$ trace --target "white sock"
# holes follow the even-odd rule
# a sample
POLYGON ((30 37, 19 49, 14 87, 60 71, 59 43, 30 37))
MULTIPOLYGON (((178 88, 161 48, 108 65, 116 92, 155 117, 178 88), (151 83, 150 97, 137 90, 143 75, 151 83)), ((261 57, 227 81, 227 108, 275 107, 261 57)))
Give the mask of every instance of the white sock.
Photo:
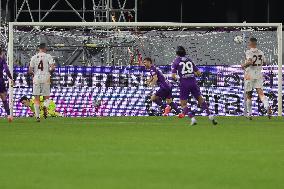
POLYGON ((264 107, 267 111, 269 107, 269 103, 268 100, 266 96, 262 96, 264 97, 260 98, 264 105, 264 107))
POLYGON ((40 106, 38 104, 34 104, 35 113, 36 117, 40 117, 40 113, 39 115, 40 111, 40 106))
POLYGON ((47 109, 50 103, 50 100, 49 99, 45 99, 44 101, 44 105, 47 109))
POLYGON ((213 115, 210 115, 208 116, 209 120, 212 120, 210 121, 214 120, 214 116, 213 115))
POLYGON ((247 112, 250 117, 252 114, 252 100, 251 99, 247 99, 246 103, 247 107, 247 112))

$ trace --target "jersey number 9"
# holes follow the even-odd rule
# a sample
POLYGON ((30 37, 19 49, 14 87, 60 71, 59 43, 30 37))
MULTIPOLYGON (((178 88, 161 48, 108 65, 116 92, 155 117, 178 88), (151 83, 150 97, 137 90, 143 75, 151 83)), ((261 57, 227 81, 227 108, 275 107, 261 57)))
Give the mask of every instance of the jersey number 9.
POLYGON ((189 62, 181 62, 178 64, 183 66, 182 69, 181 73, 184 75, 186 74, 190 74, 193 73, 194 69, 193 71, 193 66, 192 62, 188 61, 189 62))

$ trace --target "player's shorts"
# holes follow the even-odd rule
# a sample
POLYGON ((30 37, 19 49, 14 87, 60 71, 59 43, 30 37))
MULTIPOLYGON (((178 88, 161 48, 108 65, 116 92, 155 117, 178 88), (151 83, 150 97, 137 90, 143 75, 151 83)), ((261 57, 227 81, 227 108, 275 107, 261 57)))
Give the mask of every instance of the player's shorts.
POLYGON ((181 83, 180 86, 180 100, 186 100, 188 99, 190 94, 192 94, 196 100, 197 100, 199 96, 201 96, 200 88, 197 84, 196 82, 189 82, 187 83, 181 83))
POLYGON ((50 84, 48 83, 36 83, 38 84, 33 84, 33 95, 36 96, 50 96, 50 84))
POLYGON ((170 99, 172 98, 172 88, 168 87, 170 88, 160 88, 156 91, 155 96, 157 96, 161 98, 170 99))
POLYGON ((245 90, 246 92, 253 91, 253 89, 259 88, 263 89, 263 79, 255 79, 251 80, 245 80, 244 85, 245 90))
POLYGON ((7 91, 4 80, 0 80, 0 93, 4 93, 7 92, 7 91))

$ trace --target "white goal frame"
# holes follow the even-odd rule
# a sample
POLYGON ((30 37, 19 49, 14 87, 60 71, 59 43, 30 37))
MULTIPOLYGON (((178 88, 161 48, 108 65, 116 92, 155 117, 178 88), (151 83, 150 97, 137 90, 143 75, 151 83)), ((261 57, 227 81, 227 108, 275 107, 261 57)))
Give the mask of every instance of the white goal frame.
MULTIPOLYGON (((14 46, 13 39, 13 28, 16 26, 60 26, 73 27, 71 26, 78 27, 94 27, 98 26, 107 27, 183 27, 192 28, 215 27, 228 27, 226 28, 235 27, 272 27, 277 28, 278 55, 278 116, 282 116, 282 81, 283 83, 282 76, 282 23, 181 23, 159 22, 9 22, 9 31, 8 54, 8 62, 10 71, 13 76, 13 64, 14 60, 13 55, 13 50, 14 46)), ((13 87, 9 87, 9 100, 11 115, 13 115, 13 87)), ((8 84, 11 86, 11 83, 8 84)))

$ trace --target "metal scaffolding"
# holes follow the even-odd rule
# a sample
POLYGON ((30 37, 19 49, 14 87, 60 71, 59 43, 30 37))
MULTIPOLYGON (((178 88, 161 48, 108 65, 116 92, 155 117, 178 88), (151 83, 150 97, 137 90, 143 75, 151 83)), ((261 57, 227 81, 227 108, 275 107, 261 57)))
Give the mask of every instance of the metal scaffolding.
MULTIPOLYGON (((7 47, 8 35, 8 22, 46 22, 55 17, 57 22, 62 22, 62 18, 57 15, 66 14, 71 15, 70 19, 73 21, 84 22, 137 22, 137 0, 82 0, 78 1, 70 0, 17 0, 13 1, 9 0, 0 0, 0 13, 1 17, 0 22, 1 27, 0 32, 1 46, 7 47)), ((30 57, 35 51, 37 45, 41 42, 46 42, 53 51, 59 64, 64 65, 111 65, 117 64, 113 60, 114 54, 120 52, 122 47, 117 47, 114 41, 107 41, 103 39, 106 44, 95 47, 87 47, 86 43, 90 43, 93 39, 89 36, 87 41, 82 40, 81 44, 77 42, 76 43, 67 37, 54 37, 46 35, 40 35, 36 28, 35 28, 29 32, 18 31, 15 30, 14 43, 15 44, 14 53, 15 60, 14 65, 27 65, 30 57), (57 47, 58 43, 63 43, 65 47, 57 47), (98 57, 103 55, 102 59, 98 58, 94 60, 94 57, 98 57)), ((78 28, 72 28, 65 32, 71 34, 77 32, 78 28)), ((84 28, 80 28, 80 36, 88 35, 88 32, 84 32, 84 28)), ((133 49, 131 41, 126 44, 124 44, 126 49, 129 48, 133 49)), ((66 15, 62 17, 66 19, 66 15)))
MULTIPOLYGON (((46 21, 47 18, 54 13, 73 13, 82 21, 107 22, 113 21, 111 17, 115 17, 117 22, 126 22, 133 21, 137 22, 137 0, 81 0, 80 3, 69 0, 57 0, 53 2, 49 2, 49 5, 47 5, 45 0, 16 0, 14 5, 15 9, 14 14, 14 21, 18 21, 22 14, 29 14, 30 21, 34 22, 35 21, 39 22, 46 21), (31 9, 33 3, 37 5, 37 9, 31 9), (64 9, 58 5, 63 4, 65 5, 64 9), (93 15, 86 19, 86 14, 93 15), (43 6, 43 2, 46 4, 43 6)), ((57 21, 61 21, 59 17, 57 21)))

